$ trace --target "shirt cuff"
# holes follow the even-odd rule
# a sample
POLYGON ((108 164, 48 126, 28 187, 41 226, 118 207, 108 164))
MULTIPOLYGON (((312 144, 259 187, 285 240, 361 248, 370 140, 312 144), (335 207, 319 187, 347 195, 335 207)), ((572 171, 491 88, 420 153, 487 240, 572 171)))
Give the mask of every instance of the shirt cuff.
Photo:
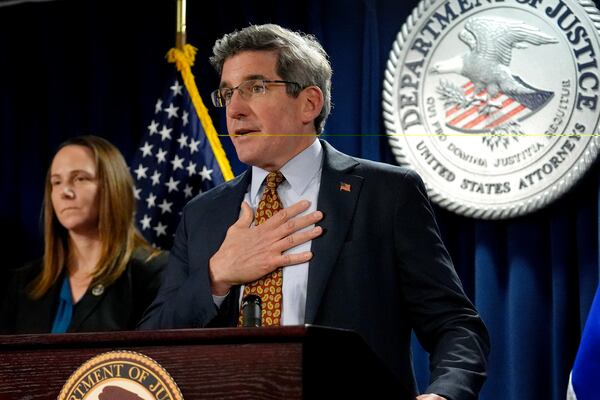
POLYGON ((213 300, 213 301, 218 308, 220 308, 225 299, 229 294, 229 290, 226 294, 221 296, 212 294, 213 300))

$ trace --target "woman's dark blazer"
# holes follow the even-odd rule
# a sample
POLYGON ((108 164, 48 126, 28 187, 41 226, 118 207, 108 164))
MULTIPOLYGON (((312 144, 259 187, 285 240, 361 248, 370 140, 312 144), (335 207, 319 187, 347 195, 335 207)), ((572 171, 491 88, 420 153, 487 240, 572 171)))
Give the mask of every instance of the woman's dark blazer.
MULTIPOLYGON (((162 272, 167 263, 168 253, 162 253, 148 260, 149 252, 138 248, 134 253, 122 275, 114 282, 102 290, 92 283, 81 299, 74 305, 72 321, 68 332, 78 332, 134 330, 144 311, 154 299, 160 286, 162 272)), ((33 301, 27 294, 28 285, 40 273, 42 264, 39 259, 11 273, 2 283, 5 288, 0 307, 0 333, 7 334, 30 333, 49 333, 52 327, 59 301, 59 296, 64 277, 64 273, 42 298, 33 301)))

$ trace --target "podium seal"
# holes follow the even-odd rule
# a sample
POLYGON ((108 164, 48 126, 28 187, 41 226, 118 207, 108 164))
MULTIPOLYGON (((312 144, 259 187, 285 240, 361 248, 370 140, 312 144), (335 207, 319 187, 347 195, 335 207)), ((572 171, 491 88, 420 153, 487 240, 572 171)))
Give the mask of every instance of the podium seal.
POLYGON ((61 390, 57 400, 183 400, 180 390, 169 374, 155 361, 148 357, 138 353, 127 351, 114 351, 101 354, 87 361, 73 373, 61 390))
POLYGON ((540 209, 569 190, 592 165, 598 154, 600 110, 600 43, 599 39, 600 13, 591 0, 421 0, 399 32, 389 56, 383 89, 383 115, 389 142, 398 163, 412 167, 424 178, 431 200, 456 213, 474 218, 495 219, 516 217, 540 209))

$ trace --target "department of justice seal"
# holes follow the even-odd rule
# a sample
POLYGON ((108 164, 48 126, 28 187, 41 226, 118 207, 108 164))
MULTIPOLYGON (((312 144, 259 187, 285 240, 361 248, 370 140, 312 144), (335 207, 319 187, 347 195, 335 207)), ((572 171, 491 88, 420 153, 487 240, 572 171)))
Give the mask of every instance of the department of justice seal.
POLYGON ((600 43, 599 39, 600 13, 590 0, 422 0, 403 25, 391 50, 384 81, 383 113, 390 144, 398 162, 413 167, 423 177, 432 200, 447 209, 466 216, 489 219, 507 218, 525 214, 543 207, 568 190, 594 162, 600 145, 599 131, 600 111, 600 43))
POLYGON ((61 390, 57 400, 184 400, 178 387, 169 374, 155 361, 148 357, 138 353, 127 351, 113 351, 101 354, 87 361, 73 373, 61 390))

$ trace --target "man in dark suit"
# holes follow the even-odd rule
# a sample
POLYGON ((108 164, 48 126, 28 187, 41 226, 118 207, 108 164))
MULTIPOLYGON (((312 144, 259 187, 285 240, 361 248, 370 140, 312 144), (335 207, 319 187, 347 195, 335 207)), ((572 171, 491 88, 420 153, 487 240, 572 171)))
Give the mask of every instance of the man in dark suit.
POLYGON ((277 282, 275 306, 263 311, 263 320, 276 325, 313 324, 352 329, 359 333, 397 379, 417 395, 411 364, 410 339, 413 329, 431 357, 431 384, 419 400, 475 399, 485 379, 489 341, 486 328, 462 288, 443 244, 421 179, 409 169, 353 158, 317 139, 330 110, 331 68, 325 52, 313 36, 292 32, 275 25, 250 26, 225 36, 214 44, 212 61, 221 77, 221 87, 212 94, 214 105, 226 108, 228 129, 240 160, 252 167, 235 179, 195 198, 185 207, 171 254, 164 284, 141 324, 142 329, 237 326, 242 295, 262 277, 261 284, 277 282), (277 197, 266 200, 265 177, 270 191, 274 187, 277 197), (260 224, 253 226, 253 208, 257 209, 260 224), (274 213, 278 202, 288 207, 274 213))

